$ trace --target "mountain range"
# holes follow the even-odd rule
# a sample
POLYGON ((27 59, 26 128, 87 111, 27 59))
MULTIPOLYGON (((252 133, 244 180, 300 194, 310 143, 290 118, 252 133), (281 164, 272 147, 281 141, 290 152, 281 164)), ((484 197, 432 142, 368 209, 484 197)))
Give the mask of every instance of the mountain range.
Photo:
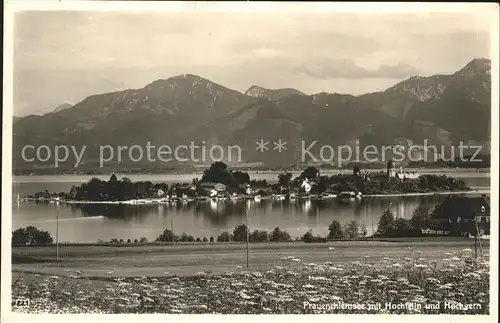
POLYGON ((70 108, 74 105, 68 102, 65 102, 61 104, 55 108, 52 112, 53 113, 59 112, 66 109, 70 108))
POLYGON ((302 141, 335 146, 359 140, 361 146, 392 144, 396 138, 405 138, 414 143, 422 143, 425 138, 430 142, 449 146, 460 141, 490 142, 491 62, 487 59, 474 59, 460 70, 450 75, 414 76, 386 90, 357 96, 325 92, 309 95, 294 89, 267 89, 253 84, 244 94, 195 75, 185 74, 154 81, 143 88, 93 95, 76 104, 63 104, 50 113, 41 116, 33 115, 16 119, 13 126, 14 168, 25 169, 34 166, 21 160, 21 149, 26 145, 70 145, 90 147, 86 154, 86 165, 94 165, 99 153, 98 145, 144 145, 148 142, 157 145, 188 145, 191 141, 202 144, 239 145, 243 150, 243 161, 279 165, 293 165, 302 141), (279 138, 287 142, 287 150, 279 153, 271 149, 265 154, 255 151, 255 142, 261 139, 272 142, 279 138))

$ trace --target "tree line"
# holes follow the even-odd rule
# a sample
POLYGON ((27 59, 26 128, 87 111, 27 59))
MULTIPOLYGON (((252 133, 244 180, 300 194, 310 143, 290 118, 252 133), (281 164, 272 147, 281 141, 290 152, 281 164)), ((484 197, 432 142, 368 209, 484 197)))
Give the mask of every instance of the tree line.
MULTIPOLYGON (((241 224, 236 226, 232 232, 223 232, 214 239, 214 237, 210 237, 209 242, 243 242, 247 241, 247 233, 249 242, 280 242, 293 241, 289 233, 277 227, 271 232, 260 230, 255 230, 250 232, 245 224, 241 224)), ((194 238, 190 235, 185 234, 177 235, 170 229, 166 229, 154 240, 157 242, 193 242, 198 241, 199 238, 194 238)), ((207 242, 204 237, 201 242, 207 242)))
MULTIPOLYGON (((275 242, 302 241, 307 243, 316 242, 324 242, 334 240, 351 240, 367 237, 366 224, 353 220, 343 225, 338 220, 333 220, 329 226, 327 236, 314 235, 310 229, 300 237, 293 239, 288 232, 277 227, 270 232, 263 230, 256 230, 250 231, 245 224, 237 225, 232 232, 222 232, 218 237, 194 237, 186 233, 176 234, 170 229, 165 229, 153 242, 246 242, 248 233, 248 241, 252 243, 265 242, 275 242)), ((449 229, 446 224, 438 221, 425 205, 421 205, 413 213, 411 219, 397 218, 388 210, 383 213, 379 220, 374 237, 409 237, 424 236, 423 230, 429 229, 436 230, 445 230, 449 229)), ((12 246, 53 244, 54 241, 49 232, 41 230, 33 226, 29 226, 15 230, 12 234, 12 246)), ((144 244, 149 242, 144 236, 140 239, 112 239, 106 242, 101 240, 97 243, 125 244, 137 243, 144 244)))
MULTIPOLYGON (((417 179, 407 179, 389 178, 385 172, 362 174, 359 165, 353 166, 352 173, 340 174, 329 176, 322 176, 317 168, 310 166, 303 170, 301 174, 295 177, 289 171, 278 174, 278 183, 270 184, 265 180, 252 180, 247 172, 229 170, 227 165, 222 162, 215 162, 205 171, 200 179, 195 179, 190 183, 178 183, 170 186, 165 183, 153 183, 149 181, 132 182, 129 178, 124 177, 119 181, 114 173, 108 181, 93 178, 79 186, 73 186, 69 193, 59 193, 55 195, 65 199, 85 201, 120 201, 160 197, 180 197, 184 195, 191 199, 209 194, 202 187, 202 183, 218 183, 226 185, 224 194, 228 196, 233 193, 244 194, 249 186, 258 195, 287 194, 292 192, 317 194, 328 193, 338 193, 344 191, 360 192, 364 194, 386 194, 462 190, 468 189, 464 182, 444 175, 422 175, 417 179), (312 182, 311 192, 305 192, 301 184, 306 179, 312 182)), ((35 198, 49 198, 54 195, 47 191, 35 193, 35 198)))

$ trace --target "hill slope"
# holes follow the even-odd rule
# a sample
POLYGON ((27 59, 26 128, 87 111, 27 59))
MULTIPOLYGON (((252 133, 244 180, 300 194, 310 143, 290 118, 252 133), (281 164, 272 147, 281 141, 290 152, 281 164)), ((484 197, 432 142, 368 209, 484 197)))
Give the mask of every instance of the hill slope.
POLYGON ((298 90, 290 88, 276 89, 267 89, 256 85, 252 85, 245 93, 246 95, 258 98, 266 98, 272 101, 278 101, 286 97, 293 95, 306 95, 298 90))
MULTIPOLYGON (((395 138, 406 138, 419 144, 426 138, 431 142, 447 145, 463 140, 489 141, 491 92, 491 62, 486 59, 475 59, 454 74, 410 78, 384 91, 357 96, 326 93, 307 95, 293 89, 271 90, 253 86, 244 94, 195 75, 186 74, 155 81, 142 88, 90 96, 79 103, 42 116, 30 116, 16 119, 14 126, 14 164, 16 168, 31 169, 33 164, 22 161, 20 152, 24 145, 70 145, 90 147, 84 157, 89 159, 86 167, 93 167, 91 161, 99 156, 98 145, 146 145, 147 141, 157 145, 189 145, 191 141, 200 144, 240 145, 243 150, 243 160, 285 165, 293 164, 303 139, 307 144, 318 140, 317 150, 322 145, 336 146, 359 140, 362 146, 369 145, 393 144, 395 138), (265 154, 255 151, 255 142, 261 139, 271 142, 270 150, 265 154), (279 153, 273 150, 272 142, 280 138, 287 142, 287 150, 279 153)), ((120 166, 148 168, 151 163, 128 163, 123 161, 120 166)))

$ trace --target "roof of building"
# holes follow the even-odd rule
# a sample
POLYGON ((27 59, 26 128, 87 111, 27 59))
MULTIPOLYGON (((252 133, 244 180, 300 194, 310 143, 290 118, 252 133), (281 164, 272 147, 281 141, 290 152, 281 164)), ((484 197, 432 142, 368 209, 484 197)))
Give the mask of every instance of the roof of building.
POLYGON ((203 182, 205 183, 201 183, 201 187, 205 189, 214 189, 218 191, 223 191, 226 189, 226 185, 221 183, 207 182, 203 182))
POLYGON ((453 196, 445 199, 441 204, 437 206, 434 212, 435 216, 439 218, 454 217, 471 217, 481 215, 486 216, 490 216, 490 207, 489 200, 486 196, 478 197, 473 197, 453 196))
POLYGON ((221 186, 225 186, 225 185, 221 183, 211 182, 203 182, 199 184, 202 184, 200 185, 206 187, 221 186))

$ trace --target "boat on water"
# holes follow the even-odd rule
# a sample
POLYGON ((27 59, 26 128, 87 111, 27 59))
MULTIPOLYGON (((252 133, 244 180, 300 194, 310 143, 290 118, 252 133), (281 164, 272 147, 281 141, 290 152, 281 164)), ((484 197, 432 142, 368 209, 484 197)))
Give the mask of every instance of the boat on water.
POLYGON ((334 194, 325 193, 323 193, 318 195, 310 198, 313 200, 323 200, 332 199, 338 196, 334 194))
POLYGON ((273 200, 276 200, 281 201, 286 199, 286 196, 283 194, 273 194, 272 197, 273 200))
POLYGON ((55 203, 59 203, 60 199, 59 197, 51 197, 49 201, 49 203, 53 204, 55 203))
POLYGON ((338 199, 345 202, 351 202, 357 199, 361 199, 361 193, 359 192, 357 193, 353 191, 344 191, 340 193, 337 196, 338 199))
POLYGON ((254 201, 256 202, 260 202, 261 200, 261 196, 260 195, 256 195, 255 197, 254 195, 254 201))

